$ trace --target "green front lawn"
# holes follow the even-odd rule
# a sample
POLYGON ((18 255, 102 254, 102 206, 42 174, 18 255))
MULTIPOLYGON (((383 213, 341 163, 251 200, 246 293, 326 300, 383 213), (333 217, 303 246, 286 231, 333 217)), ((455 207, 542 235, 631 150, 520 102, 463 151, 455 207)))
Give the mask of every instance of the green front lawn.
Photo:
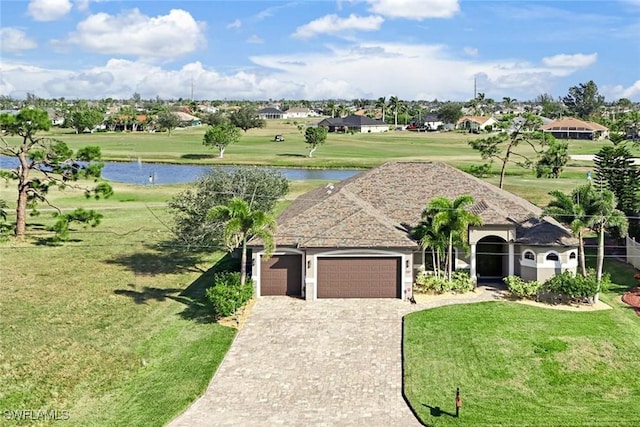
POLYGON ((640 318, 619 300, 620 293, 632 286, 631 269, 620 263, 616 268, 608 268, 619 284, 601 298, 613 306, 613 310, 593 312, 570 312, 527 306, 511 302, 493 302, 443 307, 409 314, 404 321, 404 391, 412 408, 426 425, 519 425, 580 426, 589 425, 634 426, 640 418, 640 318), (454 398, 456 387, 460 387, 463 404, 458 420, 452 416, 455 412, 454 398))
MULTIPOLYGON (((214 323, 207 305, 199 297, 202 287, 211 280, 211 269, 222 256, 221 252, 202 255, 192 253, 187 248, 161 245, 171 236, 165 226, 170 220, 163 203, 183 186, 156 186, 140 187, 117 184, 115 198, 101 201, 85 201, 82 194, 52 190, 53 201, 63 207, 90 206, 105 214, 104 222, 94 231, 75 227, 70 241, 61 246, 53 245, 44 227, 52 222, 49 212, 43 212, 39 218, 29 218, 29 234, 26 242, 5 241, 0 244, 0 411, 36 410, 67 411, 70 425, 104 426, 137 425, 162 426, 184 410, 203 392, 231 344, 236 330, 214 323)), ((2 186, 0 197, 13 202, 12 189, 2 186)), ((2 411, 0 425, 10 424, 2 411)), ((30 425, 34 421, 28 420, 21 425, 30 425)))

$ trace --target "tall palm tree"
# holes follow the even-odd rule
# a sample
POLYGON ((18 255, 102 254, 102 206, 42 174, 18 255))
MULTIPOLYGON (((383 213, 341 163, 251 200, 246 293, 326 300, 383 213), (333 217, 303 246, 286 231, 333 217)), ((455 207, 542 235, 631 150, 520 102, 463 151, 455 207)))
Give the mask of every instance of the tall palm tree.
POLYGON ((431 217, 433 222, 433 227, 436 232, 445 231, 448 235, 448 253, 447 260, 448 278, 450 282, 452 278, 453 260, 453 248, 455 243, 466 247, 468 239, 468 227, 473 225, 477 226, 482 224, 481 218, 477 215, 465 209, 474 203, 473 197, 469 195, 461 195, 453 200, 443 196, 437 197, 431 200, 423 212, 423 216, 431 217))
POLYGON ((544 215, 548 215, 567 225, 573 234, 579 240, 579 256, 582 275, 586 278, 586 266, 584 244, 584 233, 588 226, 591 219, 591 213, 585 210, 592 206, 593 194, 593 187, 589 184, 585 184, 573 190, 570 195, 564 193, 558 190, 553 191, 549 193, 554 198, 543 212, 544 215))
POLYGON ((380 108, 382 113, 382 121, 385 122, 386 122, 385 117, 385 109, 387 105, 386 101, 386 97, 380 97, 376 102, 375 106, 377 107, 375 108, 380 108))
POLYGON ((219 205, 214 207, 208 212, 207 219, 211 221, 224 221, 223 241, 230 251, 240 246, 242 247, 241 264, 241 284, 245 284, 246 278, 247 246, 247 241, 254 237, 260 238, 264 244, 266 257, 270 256, 275 247, 275 244, 273 236, 276 230, 276 222, 274 216, 266 212, 252 209, 250 204, 241 198, 234 197, 225 205, 219 205))
POLYGON ((391 111, 393 112, 394 116, 394 126, 398 127, 397 126, 397 119, 398 113, 401 107, 402 101, 396 96, 391 96, 389 100, 388 106, 391 111))
POLYGON ((604 237, 605 231, 613 232, 621 237, 627 235, 628 225, 628 221, 624 213, 617 209, 617 201, 613 192, 605 189, 593 192, 596 194, 592 207, 593 212, 588 225, 598 233, 597 271, 596 271, 598 284, 601 282, 604 259, 604 237))

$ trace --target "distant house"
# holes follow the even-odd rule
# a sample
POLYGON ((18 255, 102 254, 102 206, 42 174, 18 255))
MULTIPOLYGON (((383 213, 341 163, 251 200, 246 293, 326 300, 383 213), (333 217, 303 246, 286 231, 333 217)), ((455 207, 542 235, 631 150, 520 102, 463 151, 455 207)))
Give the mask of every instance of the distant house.
POLYGON ((261 119, 269 120, 270 119, 280 119, 284 118, 284 114, 282 111, 277 108, 271 107, 265 107, 267 108, 260 109, 258 112, 258 117, 261 119))
POLYGON ((562 139, 568 139, 599 140, 607 138, 609 135, 609 129, 606 127, 594 122, 586 121, 571 117, 567 117, 565 118, 559 119, 545 125, 541 128, 543 132, 552 134, 555 138, 562 139))
POLYGON ((202 124, 201 120, 197 117, 187 113, 180 111, 172 113, 176 116, 177 116, 181 127, 186 127, 199 126, 202 124))
POLYGON ((282 118, 305 118, 317 116, 319 115, 315 112, 308 108, 300 107, 293 107, 285 111, 282 118))
POLYGON ((389 125, 381 121, 364 116, 354 115, 350 115, 342 118, 328 118, 324 119, 317 124, 317 126, 326 127, 329 132, 347 132, 352 131, 362 133, 377 133, 389 131, 389 125))
POLYGON ((497 122, 495 118, 487 116, 462 116, 458 121, 455 128, 471 131, 476 131, 485 130, 489 127, 492 127, 497 122))
POLYGON ((64 123, 64 115, 63 115, 59 113, 53 108, 48 108, 44 109, 48 114, 50 119, 53 126, 62 126, 64 123))
POLYGON ((444 127, 444 123, 438 116, 438 114, 434 113, 430 113, 423 117, 423 124, 426 129, 432 131, 438 130, 441 126, 444 127))

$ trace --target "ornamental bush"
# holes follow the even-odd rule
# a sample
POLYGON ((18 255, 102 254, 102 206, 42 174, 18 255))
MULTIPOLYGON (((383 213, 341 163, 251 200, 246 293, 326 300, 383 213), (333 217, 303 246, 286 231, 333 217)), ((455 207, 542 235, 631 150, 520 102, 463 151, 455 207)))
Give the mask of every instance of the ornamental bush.
POLYGON ((521 298, 531 299, 535 298, 537 294, 541 287, 541 283, 537 281, 524 281, 521 277, 512 275, 504 278, 504 281, 512 295, 521 298))
POLYGON ((429 275, 422 273, 417 276, 414 287, 414 292, 419 293, 431 293, 440 294, 448 292, 455 292, 462 293, 471 291, 475 288, 475 284, 467 271, 456 271, 452 273, 452 280, 450 281, 445 277, 434 275, 429 275))
POLYGON ((213 308, 214 316, 218 318, 230 316, 247 303, 253 297, 253 281, 248 277, 244 285, 240 284, 240 272, 220 272, 215 275, 213 280, 214 285, 206 290, 206 296, 211 301, 213 308))

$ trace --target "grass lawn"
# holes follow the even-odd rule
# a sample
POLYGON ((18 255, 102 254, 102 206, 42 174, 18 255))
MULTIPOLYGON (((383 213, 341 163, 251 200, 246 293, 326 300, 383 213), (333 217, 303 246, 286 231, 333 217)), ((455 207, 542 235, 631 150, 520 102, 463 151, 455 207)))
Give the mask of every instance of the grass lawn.
MULTIPOLYGON (((67 411, 72 425, 163 425, 185 409, 205 388, 229 347, 236 330, 213 323, 209 309, 196 295, 211 277, 211 269, 224 254, 218 253, 200 256, 178 247, 166 248, 161 245, 169 235, 164 225, 169 219, 163 203, 181 187, 140 187, 117 185, 115 199, 85 202, 82 196, 52 192, 53 200, 63 206, 96 206, 106 217, 96 230, 73 232, 71 241, 61 246, 52 246, 49 240, 50 234, 42 229, 52 220, 46 211, 39 218, 30 218, 29 237, 25 243, 0 242, 0 409, 5 410, 37 409, 67 411)), ((14 202, 8 188, 1 188, 0 197, 14 202)))
POLYGON ((575 426, 594 425, 636 426, 640 417, 640 357, 640 319, 620 299, 620 295, 634 284, 631 266, 607 259, 606 269, 617 284, 601 298, 614 309, 597 312, 567 312, 521 305, 513 302, 493 302, 445 307, 409 314, 404 321, 404 391, 411 406, 426 425, 526 425, 575 426), (456 387, 460 387, 463 401, 459 420, 451 416, 455 411, 454 400, 456 387))

